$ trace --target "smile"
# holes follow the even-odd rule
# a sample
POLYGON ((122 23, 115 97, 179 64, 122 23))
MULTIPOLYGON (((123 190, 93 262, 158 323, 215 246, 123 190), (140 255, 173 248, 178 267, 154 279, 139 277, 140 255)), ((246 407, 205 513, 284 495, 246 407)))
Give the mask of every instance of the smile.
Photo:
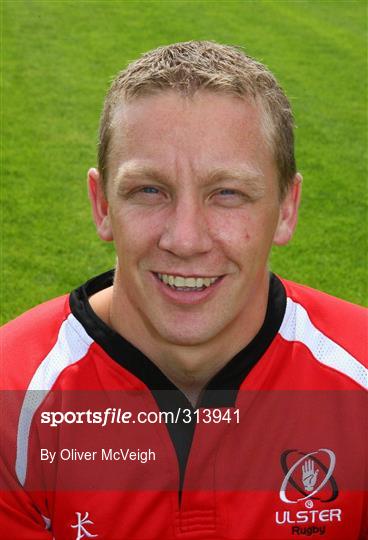
POLYGON ((201 291, 213 285, 222 276, 212 277, 194 277, 174 276, 174 275, 157 273, 156 274, 160 281, 161 281, 171 288, 178 291, 201 291))

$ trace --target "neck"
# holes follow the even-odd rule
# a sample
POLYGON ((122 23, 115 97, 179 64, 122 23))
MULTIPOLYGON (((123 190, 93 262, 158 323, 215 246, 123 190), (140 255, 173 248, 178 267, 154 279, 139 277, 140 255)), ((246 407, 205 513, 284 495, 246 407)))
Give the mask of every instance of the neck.
POLYGON ((187 397, 193 405, 197 403, 201 392, 210 380, 242 349, 252 340, 262 326, 267 308, 268 292, 268 276, 262 289, 263 293, 256 303, 253 297, 248 304, 252 306, 249 314, 243 312, 241 324, 242 331, 239 332, 239 324, 231 324, 209 341, 194 345, 180 345, 168 342, 148 327, 130 303, 117 279, 113 286, 97 293, 90 298, 91 306, 99 317, 109 326, 131 343, 150 359, 187 397))

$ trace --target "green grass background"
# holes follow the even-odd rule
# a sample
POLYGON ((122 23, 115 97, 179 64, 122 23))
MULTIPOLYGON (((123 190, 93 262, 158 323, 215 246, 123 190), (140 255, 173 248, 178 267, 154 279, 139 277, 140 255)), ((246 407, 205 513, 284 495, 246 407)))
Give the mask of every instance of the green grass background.
POLYGON ((304 193, 297 233, 289 246, 275 249, 272 255, 272 269, 284 276, 357 303, 366 304, 367 256, 366 81, 366 1, 360 1, 123 1, 73 1, 7 0, 2 2, 2 84, 1 295, 2 323, 40 302, 69 291, 90 277, 114 265, 113 246, 100 242, 95 233, 87 200, 85 179, 88 167, 96 163, 95 155, 99 114, 109 81, 129 61, 151 48, 172 42, 191 39, 211 39, 243 46, 249 54, 266 63, 276 75, 292 101, 297 124, 297 161, 304 178, 304 193))

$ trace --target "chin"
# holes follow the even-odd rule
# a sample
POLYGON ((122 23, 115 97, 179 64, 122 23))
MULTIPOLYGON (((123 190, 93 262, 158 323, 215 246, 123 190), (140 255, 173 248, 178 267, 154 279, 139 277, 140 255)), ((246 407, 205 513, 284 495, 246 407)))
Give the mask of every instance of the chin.
POLYGON ((181 346, 197 346, 205 343, 211 340, 214 336, 215 332, 211 331, 208 329, 199 329, 198 327, 189 329, 181 329, 179 332, 177 328, 171 330, 166 327, 165 329, 157 329, 162 339, 171 344, 181 346))
POLYGON ((198 346, 208 341, 204 339, 196 336, 175 336, 170 339, 166 340, 168 341, 172 344, 178 346, 189 347, 194 346, 198 346))

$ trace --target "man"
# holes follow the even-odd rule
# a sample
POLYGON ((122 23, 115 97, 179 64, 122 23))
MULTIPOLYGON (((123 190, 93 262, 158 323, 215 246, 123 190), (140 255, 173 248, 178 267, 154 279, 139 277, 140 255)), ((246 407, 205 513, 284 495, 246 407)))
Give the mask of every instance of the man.
POLYGON ((33 309, 4 328, 3 389, 20 391, 7 398, 8 415, 4 430, 3 530, 11 538, 223 539, 283 539, 317 534, 329 539, 363 539, 366 514, 366 393, 368 373, 366 369, 364 312, 361 308, 270 274, 267 263, 272 244, 287 244, 296 225, 302 183, 294 161, 292 110, 271 72, 233 47, 207 42, 187 42, 150 51, 119 74, 107 96, 101 121, 98 168, 88 171, 89 194, 98 234, 104 241, 114 241, 117 255, 116 270, 94 278, 69 295, 33 309))

